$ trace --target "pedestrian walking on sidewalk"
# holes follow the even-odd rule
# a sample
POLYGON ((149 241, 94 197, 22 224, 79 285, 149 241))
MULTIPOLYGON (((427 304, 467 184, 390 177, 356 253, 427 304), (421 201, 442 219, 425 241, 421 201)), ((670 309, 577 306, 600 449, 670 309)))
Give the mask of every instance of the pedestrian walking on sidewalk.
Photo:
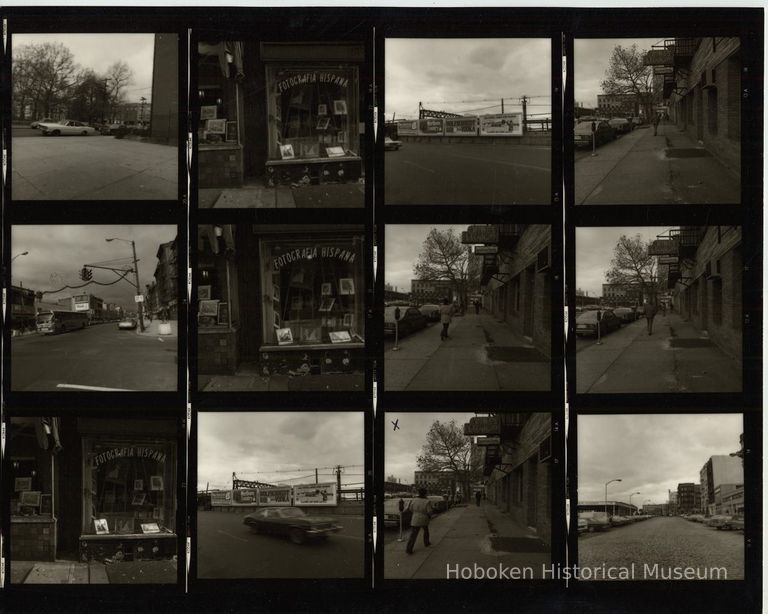
POLYGON ((647 324, 648 336, 652 335, 653 329, 653 321, 658 309, 657 308, 656 304, 646 300, 643 307, 643 312, 645 319, 646 317, 647 324))
POLYGON ((657 136, 657 131, 660 120, 660 114, 656 113, 653 120, 654 136, 657 136))
POLYGON ((448 328, 452 321, 452 317, 454 313, 454 308, 452 303, 449 298, 445 297, 443 304, 440 309, 442 327, 441 336, 442 341, 448 338, 448 328))
POLYGON ((475 308, 476 314, 477 315, 479 315, 480 311, 480 301, 478 300, 474 300, 473 303, 475 308))
POLYGON ((481 491, 477 491, 475 494, 476 504, 479 508, 481 502, 482 496, 482 495, 481 491))
POLYGON ((427 492, 426 488, 420 488, 418 492, 418 497, 411 500, 408 505, 407 510, 411 511, 411 532, 406 547, 406 552, 411 555, 420 530, 423 530, 423 542, 425 547, 430 547, 429 528, 429 523, 433 514, 432 504, 427 497, 427 492))

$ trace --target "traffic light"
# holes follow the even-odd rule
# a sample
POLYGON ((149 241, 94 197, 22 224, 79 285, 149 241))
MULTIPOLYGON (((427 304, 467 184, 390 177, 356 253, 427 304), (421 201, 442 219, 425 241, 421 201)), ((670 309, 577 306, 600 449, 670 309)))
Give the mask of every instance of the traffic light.
POLYGON ((89 281, 91 280, 93 275, 92 271, 91 271, 85 267, 83 267, 80 272, 80 278, 84 281, 89 281))

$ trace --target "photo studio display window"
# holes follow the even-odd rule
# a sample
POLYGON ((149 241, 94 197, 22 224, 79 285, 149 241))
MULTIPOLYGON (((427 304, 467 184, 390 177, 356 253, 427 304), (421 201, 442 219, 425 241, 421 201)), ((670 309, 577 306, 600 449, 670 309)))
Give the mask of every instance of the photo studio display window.
POLYGON ((108 441, 83 439, 84 457, 83 477, 84 483, 83 534, 116 534, 171 533, 175 531, 176 500, 175 495, 175 444, 170 442, 149 442, 145 443, 108 441))
POLYGON ((364 344, 364 319, 363 236, 313 241, 299 240, 264 240, 261 244, 264 315, 263 330, 264 346, 307 346, 325 344, 364 344))
POLYGON ((274 65, 267 68, 269 149, 268 156, 270 160, 315 159, 354 156, 359 154, 358 113, 358 69, 353 66, 304 68, 296 68, 274 65))

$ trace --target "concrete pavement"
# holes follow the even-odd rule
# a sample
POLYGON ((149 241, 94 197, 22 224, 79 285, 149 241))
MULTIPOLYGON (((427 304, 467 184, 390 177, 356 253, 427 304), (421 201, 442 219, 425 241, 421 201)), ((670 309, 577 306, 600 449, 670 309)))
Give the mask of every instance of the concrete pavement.
POLYGON ((642 318, 602 338, 602 345, 592 344, 576 354, 576 380, 578 393, 740 392, 742 388, 741 365, 713 344, 705 333, 700 332, 689 322, 684 321, 678 314, 668 314, 655 316, 653 335, 647 335, 646 320, 642 318))
POLYGON ((11 584, 135 584, 160 583, 175 584, 177 580, 177 564, 175 559, 158 561, 125 561, 117 563, 107 564, 94 561, 89 562, 69 561, 40 562, 32 561, 11 561, 11 584))
MULTIPOLYGON (((447 579, 447 569, 467 567, 474 569, 475 564, 484 568, 504 566, 510 568, 531 568, 533 578, 541 578, 542 566, 550 565, 550 549, 532 532, 515 521, 509 514, 501 512, 492 504, 484 500, 479 507, 473 503, 456 506, 434 518, 430 523, 430 548, 424 548, 421 532, 411 556, 405 552, 406 541, 400 542, 394 541, 385 545, 384 556, 384 574, 386 579, 447 579)), ((409 532, 404 532, 405 541, 409 532)))
POLYGON ((148 200, 153 199, 176 200, 178 196, 178 147, 154 144, 144 141, 98 136, 44 137, 37 135, 29 137, 13 137, 12 142, 12 198, 16 200, 148 200))
POLYGON ((324 391, 363 391, 365 386, 364 373, 360 372, 345 374, 300 375, 294 376, 278 374, 262 376, 257 368, 249 368, 247 364, 241 366, 235 375, 199 375, 198 387, 200 391, 211 392, 241 392, 324 391))
POLYGON ((310 185, 306 186, 269 188, 260 183, 246 185, 241 188, 204 188, 198 190, 198 208, 360 208, 364 207, 365 185, 364 180, 355 183, 310 185))
POLYGON ((479 315, 471 313, 453 319, 449 332, 449 340, 441 341, 439 324, 408 336, 399 342, 399 350, 388 349, 385 353, 385 391, 415 390, 549 390, 551 383, 550 361, 525 338, 516 334, 505 324, 497 322, 493 316, 484 312, 479 315))
POLYGON ((597 156, 586 156, 575 161, 575 203, 595 205, 604 204, 732 204, 740 202, 740 179, 717 160, 700 144, 672 124, 662 123, 654 137, 652 126, 639 128, 613 142, 596 149, 597 156))

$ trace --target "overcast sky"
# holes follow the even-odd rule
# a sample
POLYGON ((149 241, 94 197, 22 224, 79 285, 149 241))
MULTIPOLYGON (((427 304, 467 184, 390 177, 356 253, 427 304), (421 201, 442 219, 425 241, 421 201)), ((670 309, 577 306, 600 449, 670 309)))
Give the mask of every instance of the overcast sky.
POLYGON ((655 240, 657 236, 669 230, 672 227, 591 227, 587 228, 576 228, 576 243, 575 247, 576 259, 576 287, 587 292, 589 296, 602 296, 602 284, 607 282, 604 275, 610 267, 610 263, 613 257, 615 247, 621 235, 626 235, 630 237, 640 234, 644 241, 655 240))
POLYGON ((391 121, 394 112, 396 119, 418 119, 418 105, 420 100, 426 108, 464 114, 479 114, 500 113, 501 98, 505 99, 505 112, 520 112, 519 98, 525 95, 532 99, 528 105, 528 115, 551 113, 551 39, 428 39, 394 39, 385 40, 385 116, 391 121))
POLYGON ((414 471, 418 470, 417 459, 426 440, 426 436, 434 420, 445 424, 454 419, 458 427, 463 430, 463 425, 476 415, 472 412, 468 413, 439 413, 387 412, 385 419, 385 477, 394 476, 404 483, 409 485, 414 483, 414 471), (396 420, 399 427, 396 431, 393 424, 396 420))
POLYGON ((580 501, 605 500, 605 482, 621 477, 622 482, 609 485, 608 500, 629 501, 629 494, 640 491, 640 495, 633 495, 633 504, 642 505, 648 498, 653 503, 663 503, 668 501, 668 490, 676 491, 678 484, 688 482, 699 483, 699 471, 712 455, 727 455, 740 449, 739 437, 743 430, 743 417, 739 414, 658 415, 654 414, 630 415, 579 415, 578 420, 578 493, 580 501))
MULTIPOLYGON (((123 241, 106 242, 105 239, 114 237, 135 241, 140 284, 144 292, 145 285, 153 281, 157 260, 156 254, 160 244, 174 240, 178 228, 168 225, 14 225, 11 231, 12 258, 28 250, 28 255, 19 256, 12 261, 11 270, 13 284, 39 291, 55 290, 66 285, 78 286, 84 283, 79 276, 83 264, 96 264, 117 259, 111 266, 118 268, 132 268, 132 254, 131 245, 123 241)), ((67 289, 55 294, 46 294, 43 300, 51 302, 80 293, 90 293, 109 303, 115 303, 130 311, 135 310, 133 277, 130 273, 131 284, 124 280, 109 286, 91 284, 80 289, 67 289)), ((116 274, 107 270, 93 269, 93 281, 109 283, 118 279, 116 274)))
POLYGON ((319 468, 319 482, 336 481, 335 475, 330 468, 339 465, 347 467, 341 477, 342 485, 362 486, 364 482, 364 412, 312 412, 199 412, 198 417, 198 490, 204 490, 207 483, 210 489, 230 489, 232 485, 232 472, 236 473, 239 478, 276 484, 282 483, 290 485, 314 483, 314 468, 319 468))
POLYGON ((444 232, 453 228, 460 238, 461 232, 467 229, 469 225, 385 225, 385 282, 397 287, 399 292, 410 292, 410 281, 414 279, 413 268, 422 250, 423 244, 432 228, 436 228, 444 232))
POLYGON ((120 33, 100 34, 96 33, 74 34, 57 34, 13 34, 13 48, 32 43, 39 44, 49 42, 64 44, 73 54, 75 63, 84 68, 88 68, 100 75, 105 74, 110 66, 118 61, 123 61, 132 69, 134 77, 133 82, 124 89, 127 102, 138 102, 142 96, 151 101, 151 94, 154 47, 154 34, 138 33, 120 33))
POLYGON ((660 38, 628 39, 574 39, 574 102, 589 108, 597 107, 597 95, 603 93, 600 85, 605 76, 613 50, 616 46, 629 47, 636 43, 640 51, 649 51, 653 45, 662 43, 665 37, 660 38))

